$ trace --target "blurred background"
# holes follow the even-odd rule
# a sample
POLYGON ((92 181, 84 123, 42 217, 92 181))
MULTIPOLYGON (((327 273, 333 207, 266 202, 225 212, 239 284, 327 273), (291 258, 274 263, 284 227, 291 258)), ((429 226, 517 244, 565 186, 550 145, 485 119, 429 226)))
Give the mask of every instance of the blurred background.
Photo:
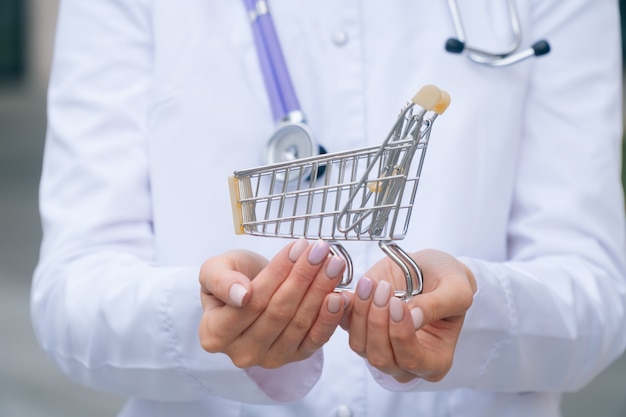
MULTIPOLYGON (((45 94, 51 57, 58 0, 0 0, 0 417, 110 417, 115 415, 123 403, 121 398, 87 390, 68 381, 39 350, 31 330, 28 305, 31 274, 36 264, 41 233, 37 209, 37 193, 46 121, 45 106, 45 94)), ((583 391, 566 395, 563 407, 564 417, 626 417, 626 355, 608 369, 583 391)))

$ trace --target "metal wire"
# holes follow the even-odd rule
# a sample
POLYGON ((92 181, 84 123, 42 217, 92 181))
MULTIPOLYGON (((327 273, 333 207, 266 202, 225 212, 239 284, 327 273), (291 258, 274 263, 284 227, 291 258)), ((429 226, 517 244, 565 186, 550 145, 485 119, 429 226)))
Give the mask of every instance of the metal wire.
POLYGON ((402 110, 388 135, 381 145, 354 150, 326 154, 234 172, 231 189, 234 194, 236 226, 240 232, 251 235, 290 238, 322 239, 331 242, 331 251, 346 260, 346 271, 338 290, 346 290, 352 281, 353 267, 349 254, 339 241, 378 241, 381 250, 401 268, 406 280, 405 291, 396 290, 395 295, 405 300, 423 291, 422 275, 418 266, 406 252, 393 242, 406 236, 433 123, 438 113, 430 112, 410 102, 402 110), (316 173, 323 170, 324 174, 318 178, 316 173))

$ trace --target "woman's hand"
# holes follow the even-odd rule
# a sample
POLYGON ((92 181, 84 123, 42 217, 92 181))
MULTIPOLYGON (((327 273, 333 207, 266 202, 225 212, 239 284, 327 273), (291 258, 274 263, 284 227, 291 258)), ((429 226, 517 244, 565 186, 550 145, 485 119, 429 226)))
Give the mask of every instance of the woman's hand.
POLYGON ((287 246, 270 261, 254 253, 245 251, 232 251, 206 261, 200 270, 201 300, 204 311, 199 328, 199 334, 202 347, 209 352, 221 352, 227 354, 236 366, 243 368, 254 366, 275 368, 291 362, 306 359, 327 342, 342 318, 347 297, 333 292, 341 277, 345 264, 344 259, 330 255, 328 242, 318 241, 312 246, 302 239, 287 246))
POLYGON ((455 349, 466 312, 471 305, 476 288, 474 276, 468 268, 454 257, 439 251, 427 250, 411 255, 423 271, 424 285, 423 293, 412 298, 406 303, 393 296, 393 288, 404 288, 404 278, 398 267, 388 258, 381 260, 358 283, 348 326, 350 345, 355 352, 367 359, 370 364, 382 372, 390 375, 400 382, 407 382, 418 377, 433 382, 441 380, 451 368, 455 349))

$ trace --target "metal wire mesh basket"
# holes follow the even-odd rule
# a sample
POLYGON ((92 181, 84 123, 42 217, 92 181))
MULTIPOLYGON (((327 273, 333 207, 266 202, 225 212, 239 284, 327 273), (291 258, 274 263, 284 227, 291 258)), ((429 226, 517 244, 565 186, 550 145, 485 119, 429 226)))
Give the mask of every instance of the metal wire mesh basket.
POLYGON ((347 289, 352 279, 353 270, 351 258, 339 241, 377 241, 380 247, 402 270, 406 279, 406 288, 395 292, 396 296, 407 299, 421 292, 423 279, 419 267, 406 252, 392 241, 404 239, 407 231, 433 123, 437 117, 444 112, 450 101, 449 95, 435 86, 429 85, 423 87, 401 111, 391 131, 381 145, 348 151, 326 154, 234 172, 229 180, 236 233, 271 237, 321 239, 329 241, 333 252, 346 260, 346 271, 338 289, 347 289))

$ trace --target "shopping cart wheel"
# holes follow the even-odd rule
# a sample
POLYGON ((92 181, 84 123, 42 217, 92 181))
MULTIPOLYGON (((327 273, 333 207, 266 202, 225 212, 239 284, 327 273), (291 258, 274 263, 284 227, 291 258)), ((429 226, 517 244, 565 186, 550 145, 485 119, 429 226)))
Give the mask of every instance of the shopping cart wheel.
POLYGON ((379 246, 383 252, 393 260, 402 270, 405 276, 406 283, 406 287, 405 291, 400 290, 396 290, 394 295, 406 301, 412 297, 421 293, 423 288, 423 278, 421 270, 415 261, 401 248, 396 244, 390 241, 379 241, 379 246))

